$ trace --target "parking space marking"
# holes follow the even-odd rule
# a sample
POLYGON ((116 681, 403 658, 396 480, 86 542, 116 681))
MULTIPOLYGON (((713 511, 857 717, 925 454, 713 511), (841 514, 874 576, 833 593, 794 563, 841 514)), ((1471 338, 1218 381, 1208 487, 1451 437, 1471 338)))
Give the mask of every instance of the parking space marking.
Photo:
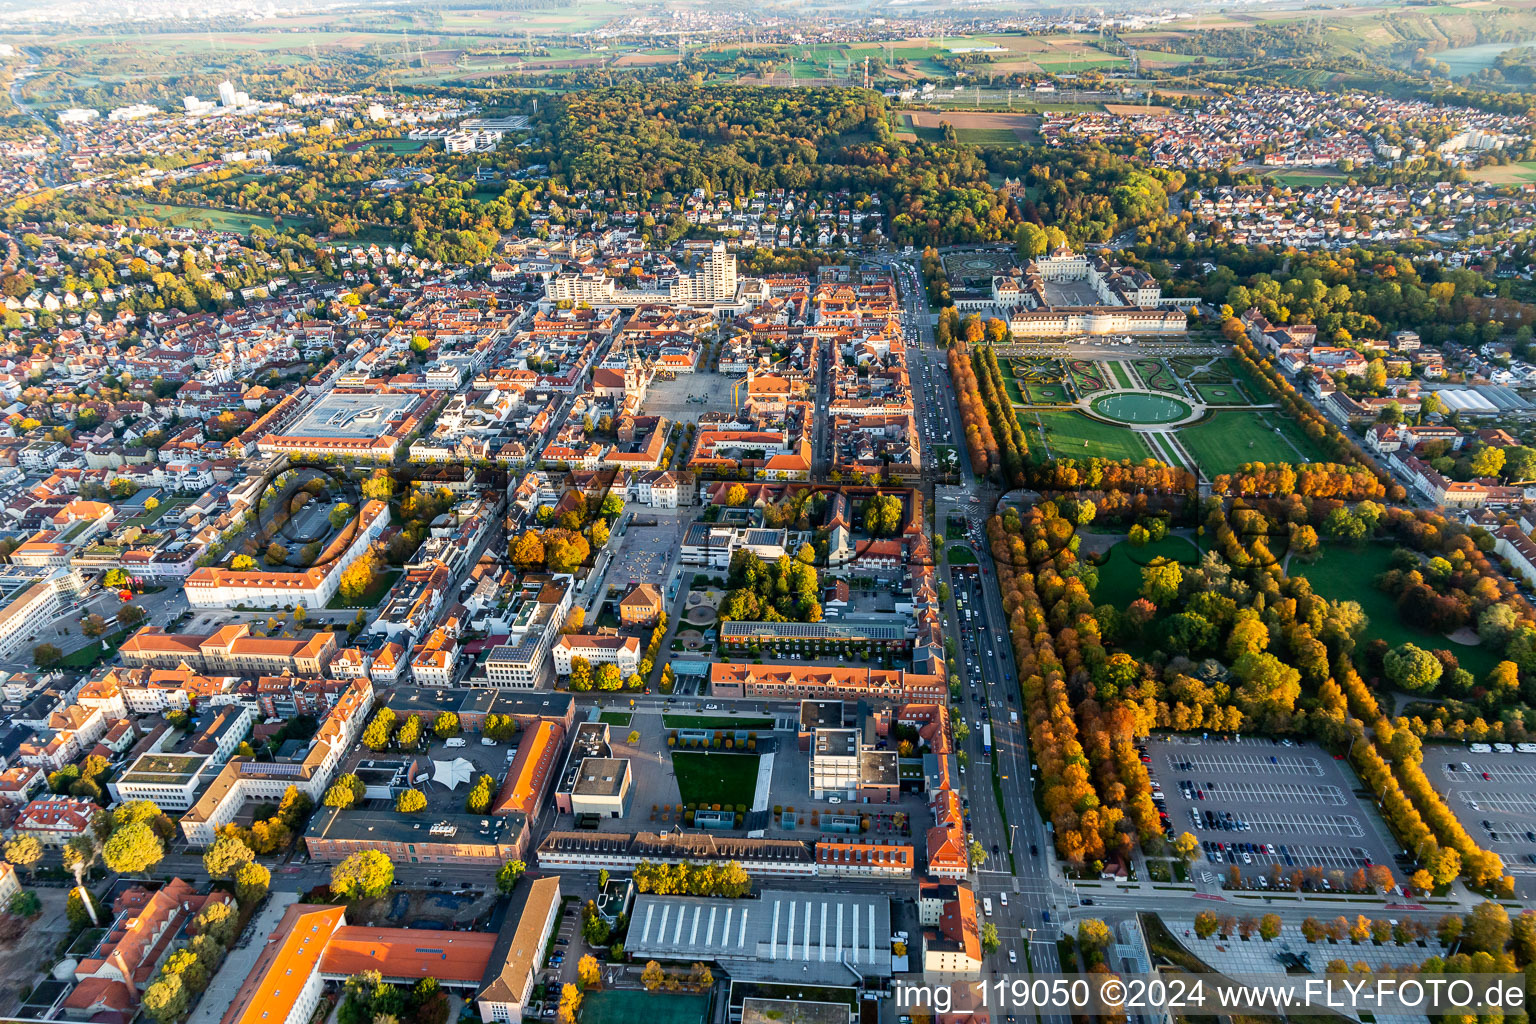
POLYGON ((1522 823, 1506 819, 1483 819, 1478 823, 1489 842, 1507 844, 1527 844, 1533 842, 1531 835, 1536 834, 1528 823, 1522 823))
POLYGON ((1505 784, 1536 784, 1536 766, 1527 762, 1508 763, 1494 762, 1444 762, 1441 772, 1452 782, 1484 781, 1505 784), (1472 770, 1467 771, 1461 764, 1472 770))
POLYGON ((1316 785, 1301 783, 1274 783, 1228 782, 1217 780, 1212 784, 1202 784, 1190 779, 1192 784, 1205 791, 1208 799, 1224 799, 1255 803, 1294 803, 1345 806, 1347 802, 1344 792, 1338 787, 1330 785, 1316 785))
POLYGON ((1481 791, 1457 791, 1456 797, 1474 810, 1486 808, 1506 813, 1536 815, 1536 796, 1522 794, 1481 791))
MULTIPOLYGON (((1202 818, 1199 827, 1202 831, 1277 833, 1305 835, 1363 837, 1364 830, 1359 819, 1353 815, 1329 814, 1246 812, 1232 816, 1232 822, 1242 822, 1245 827, 1222 829, 1219 824, 1214 829, 1202 818)), ((1226 812, 1213 812, 1218 823, 1226 817, 1226 812)))
POLYGON ((1364 837, 1364 830, 1358 818, 1352 815, 1338 814, 1317 814, 1268 813, 1252 815, 1248 820, 1254 830, 1264 832, 1277 832, 1307 835, 1343 836, 1358 838, 1364 837))
POLYGON ((1324 773, 1321 763, 1315 758, 1291 755, 1250 755, 1193 753, 1176 757, 1171 754, 1165 755, 1171 772, 1241 773, 1262 774, 1289 774, 1321 777, 1324 773))
POLYGON ((1313 868, 1348 870, 1365 867, 1368 854, 1363 849, 1324 845, 1252 844, 1254 849, 1247 851, 1252 863, 1243 862, 1242 853, 1232 849, 1233 844, 1228 842, 1229 851, 1205 851, 1205 859, 1215 864, 1231 866, 1258 867, 1278 866, 1285 871, 1313 868), (1268 852, 1267 845, 1275 845, 1274 854, 1268 852))

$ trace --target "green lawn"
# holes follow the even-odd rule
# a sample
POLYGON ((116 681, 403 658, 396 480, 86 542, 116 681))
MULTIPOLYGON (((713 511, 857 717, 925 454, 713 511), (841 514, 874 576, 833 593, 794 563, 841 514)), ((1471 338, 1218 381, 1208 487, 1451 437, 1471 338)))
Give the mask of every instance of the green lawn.
POLYGON ((1266 179, 1279 186, 1304 187, 1314 187, 1338 183, 1344 180, 1346 176, 1336 171, 1280 171, 1265 175, 1266 179))
POLYGON ((1219 384, 1209 383, 1196 383, 1192 385, 1199 399, 1208 406, 1240 405, 1248 404, 1248 398, 1236 383, 1219 384))
POLYGON ((1393 598, 1373 585, 1375 577, 1389 569, 1392 548, 1384 544, 1368 544, 1360 548, 1326 546, 1320 558, 1311 564, 1293 558, 1289 564, 1289 573, 1309 579, 1315 592, 1331 600, 1350 600, 1358 602, 1369 619, 1360 643, 1379 637, 1391 646, 1412 642, 1424 649, 1447 649, 1455 653, 1460 664, 1482 681, 1498 661, 1492 651, 1481 646, 1458 644, 1441 635, 1429 634, 1401 622, 1393 598))
POLYGON ((663 719, 664 726, 669 729, 771 729, 774 724, 771 718, 710 714, 691 715, 687 714, 664 714, 663 719))
POLYGON ((1215 475, 1234 472, 1244 463, 1259 462, 1270 463, 1279 462, 1296 464, 1318 460, 1320 454, 1292 422, 1277 412, 1219 412, 1201 422, 1178 431, 1178 437, 1207 475, 1215 475))
POLYGON ((758 755, 754 754, 677 751, 671 755, 681 800, 684 804, 711 805, 752 805, 755 793, 759 761, 758 755))
POLYGON ((1103 423, 1085 416, 1074 410, 1038 410, 1021 416, 1021 422, 1038 457, 1074 458, 1078 459, 1096 457, 1116 460, 1129 459, 1138 461, 1150 457, 1151 453, 1144 439, 1129 428, 1103 423), (1030 420, 1036 420, 1045 429, 1049 455, 1037 449, 1039 434, 1030 420))
MULTIPOLYGON (((130 212, 151 217, 174 226, 187 227, 205 227, 212 230, 248 234, 253 226, 259 226, 269 231, 277 230, 274 218, 268 215, 218 209, 205 209, 197 207, 171 204, 150 204, 130 199, 128 205, 130 212)), ((308 222, 290 219, 284 222, 284 228, 302 227, 308 222)))
POLYGON ((1153 390, 1178 393, 1177 384, 1168 369, 1161 360, 1151 359, 1136 359, 1135 364, 1136 368, 1146 386, 1153 390))
POLYGON ((624 711, 603 711, 600 715, 600 721, 611 726, 626 728, 630 726, 633 716, 632 712, 624 711))
POLYGON ((350 601, 339 592, 327 603, 326 607, 331 610, 350 609, 370 609, 376 606, 401 575, 401 569, 389 569, 377 575, 373 584, 355 601, 350 601))
POLYGON ((1114 361, 1109 363, 1110 368, 1115 378, 1117 384, 1120 388, 1129 389, 1133 386, 1132 380, 1123 362, 1119 361, 1114 361))
POLYGON ((709 1002, 709 995, 634 991, 592 991, 585 994, 578 1017, 580 1024, 704 1024, 709 1002))
POLYGON ((977 564, 977 557, 969 546, 961 544, 948 546, 945 552, 946 557, 952 565, 970 565, 977 564))
POLYGON ((1141 585, 1141 571, 1143 567, 1163 559, 1177 560, 1186 564, 1197 564, 1201 554, 1192 542, 1182 537, 1168 536, 1161 541, 1138 548, 1125 541, 1113 546, 1103 564, 1099 566, 1099 584, 1093 595, 1095 605, 1108 603, 1122 610, 1138 598, 1141 585))
POLYGON ((123 642, 127 639, 132 631, 126 629, 114 633, 106 634, 78 650, 66 655, 56 664, 58 668, 90 669, 101 661, 112 656, 123 642), (102 640, 107 644, 104 650, 101 645, 102 640))
POLYGON ((1040 383, 1030 382, 1024 386, 1031 404, 1066 404, 1070 402, 1070 397, 1064 384, 1056 383, 1040 383))
POLYGON ((1005 374, 1002 379, 1005 391, 1009 399, 1013 404, 1020 405, 1027 404, 1027 400, 1020 388, 1019 380, 1005 374))
POLYGON ((412 154, 420 152, 430 144, 425 140, 414 140, 399 138, 393 139, 375 139, 365 143, 359 148, 382 151, 398 154, 412 154))

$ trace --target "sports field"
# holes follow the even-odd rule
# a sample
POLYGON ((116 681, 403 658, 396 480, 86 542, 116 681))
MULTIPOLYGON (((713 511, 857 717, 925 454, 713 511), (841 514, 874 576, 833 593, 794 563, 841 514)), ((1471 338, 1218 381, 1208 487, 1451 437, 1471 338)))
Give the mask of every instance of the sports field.
POLYGON ((709 1003, 708 995, 701 995, 624 990, 620 991, 591 991, 585 994, 578 1018, 580 1024, 703 1024, 709 1003))
POLYGON ((1065 459, 1102 458, 1116 460, 1129 459, 1137 461, 1150 457, 1151 453, 1145 441, 1135 432, 1127 428, 1099 422, 1073 410, 1036 410, 1021 414, 1020 420, 1030 438, 1032 451, 1036 450, 1033 442, 1039 439, 1039 430, 1031 430, 1031 420, 1036 421, 1045 432, 1045 445, 1049 450, 1049 457, 1065 459))
POLYGON ((757 754, 715 753, 677 751, 671 756, 681 799, 684 804, 708 805, 719 804, 732 806, 742 804, 750 807, 754 801, 759 760, 757 754))
POLYGON ((1319 453, 1292 422, 1279 413, 1243 412, 1218 412, 1202 422, 1178 431, 1178 438, 1207 474, 1212 475, 1235 472, 1242 464, 1254 462, 1275 462, 1300 463, 1318 461, 1319 453))
MULTIPOLYGON (((411 154, 418 153, 425 149, 429 144, 426 140, 415 140, 399 138, 375 139, 362 144, 356 148, 361 149, 388 152, 398 154, 411 154)), ((348 145, 347 149, 351 151, 354 147, 348 145)))

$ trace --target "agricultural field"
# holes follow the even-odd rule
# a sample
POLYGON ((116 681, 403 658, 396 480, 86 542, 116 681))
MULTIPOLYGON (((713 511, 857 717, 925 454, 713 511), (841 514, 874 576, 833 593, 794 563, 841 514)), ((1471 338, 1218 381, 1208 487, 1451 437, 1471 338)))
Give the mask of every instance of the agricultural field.
POLYGON ((1138 461, 1151 457, 1150 448, 1140 434, 1128 428, 1099 421, 1074 410, 1035 409, 1020 415, 1020 421, 1029 436, 1031 451, 1043 458, 1097 458, 1138 461), (1031 419, 1038 426, 1031 430, 1031 419))
POLYGON ((1536 160, 1498 165, 1490 165, 1470 172, 1475 179, 1492 184, 1515 184, 1536 183, 1536 160))
POLYGON ((941 112, 925 110, 913 110, 901 114, 909 128, 923 138, 931 131, 935 139, 942 138, 944 123, 954 127, 957 139, 962 143, 992 145, 1011 145, 1031 137, 1039 123, 1038 117, 1030 114, 1013 114, 1002 112, 941 112))

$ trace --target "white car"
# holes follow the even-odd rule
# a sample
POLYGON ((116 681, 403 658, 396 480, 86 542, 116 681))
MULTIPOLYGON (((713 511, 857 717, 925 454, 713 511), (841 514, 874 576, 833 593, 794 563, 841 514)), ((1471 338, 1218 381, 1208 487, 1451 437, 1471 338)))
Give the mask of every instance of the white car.
POLYGON ((713 703, 709 703, 705 705, 704 710, 711 711, 718 710, 718 705, 713 703))
POLYGON ((1017 964, 1017 956, 1016 951, 1010 949, 1009 954, 1009 960, 1010 964, 1017 964))

